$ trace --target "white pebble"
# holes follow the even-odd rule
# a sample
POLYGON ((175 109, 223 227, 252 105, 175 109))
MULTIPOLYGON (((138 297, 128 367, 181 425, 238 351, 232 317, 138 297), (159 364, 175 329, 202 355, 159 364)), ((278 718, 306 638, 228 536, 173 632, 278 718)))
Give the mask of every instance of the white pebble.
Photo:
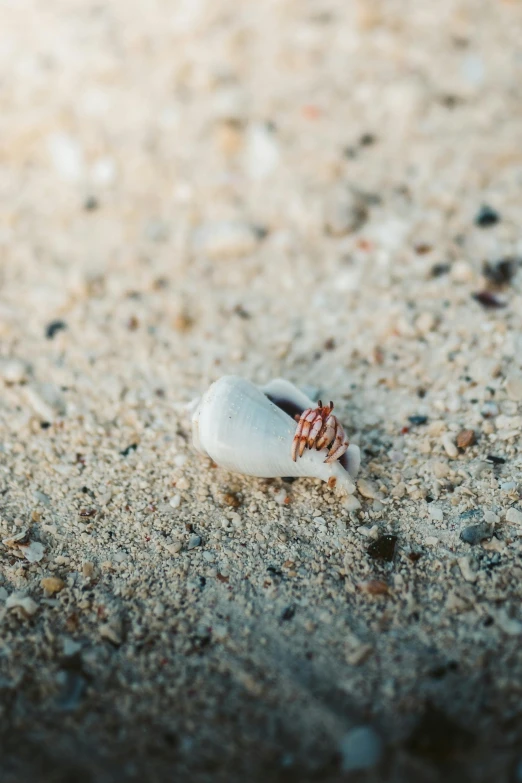
POLYGON ((20 593, 12 593, 7 599, 5 605, 7 609, 20 608, 25 615, 30 616, 34 615, 38 609, 38 606, 35 601, 28 596, 20 593))
POLYGON ((173 463, 174 462, 175 467, 182 467, 186 462, 188 458, 185 454, 179 454, 174 457, 173 463))
POLYGON ((177 508, 180 506, 181 502, 181 496, 179 495, 175 495, 170 498, 170 499, 169 503, 172 508, 177 508))
POLYGON ((474 583, 477 579, 477 573, 472 570, 470 560, 468 557, 460 557, 457 561, 463 577, 467 582, 474 583))
POLYGON ((44 546, 39 542, 35 542, 31 541, 28 545, 20 545, 19 548, 24 555, 27 560, 32 563, 38 562, 43 559, 44 554, 45 550, 44 546))
POLYGON ((513 373, 508 376, 506 383, 506 392, 510 400, 517 402, 522 402, 522 374, 517 373, 513 373))
POLYGON ((21 360, 13 358, 11 359, 4 359, 0 360, 0 377, 8 384, 12 384, 21 383, 28 380, 29 369, 27 364, 21 360))
POLYGON ((486 523, 495 525, 496 524, 500 521, 500 517, 492 511, 490 510, 485 510, 484 513, 484 520, 486 523))
POLYGON ((274 494, 274 498, 275 502, 281 505, 285 504, 285 502, 287 499, 287 494, 286 490, 282 489, 279 490, 279 491, 274 494))
POLYGON ((83 154, 80 146, 74 138, 64 133, 54 133, 48 139, 48 148, 52 162, 56 171, 63 180, 70 182, 78 181, 83 176, 84 166, 83 154))
POLYGON ((444 521, 443 520, 443 513, 442 508, 431 505, 430 504, 429 513, 433 520, 440 522, 444 521))
POLYGON ((486 418, 491 418, 496 416, 499 414, 499 410, 498 406, 495 402, 491 401, 486 401, 483 405, 481 409, 481 415, 486 418))
POLYGON ((455 459, 458 455, 458 451, 457 447, 449 434, 445 434, 442 438, 442 444, 446 452, 450 458, 455 459))
POLYGON ((473 270, 471 266, 468 262, 463 260, 459 260, 454 263, 451 269, 451 273, 450 274, 452 281, 459 283, 465 283, 470 282, 473 278, 473 270))
POLYGON ((364 479, 359 479, 357 482, 357 487, 359 492, 363 497, 371 499, 376 499, 380 497, 378 490, 374 483, 368 480, 364 479))
POLYGON ((522 511, 514 507, 508 509, 506 516, 506 521, 511 524, 522 525, 522 511))
POLYGON ((95 161, 91 169, 91 178, 94 183, 101 186, 107 186, 113 184, 116 178, 117 169, 116 168, 116 164, 113 158, 106 156, 95 161))
POLYGON ((351 772, 359 770, 370 769, 378 764, 382 755, 382 742, 374 729, 369 726, 357 726, 349 731, 342 739, 340 743, 339 749, 341 756, 341 767, 343 772, 351 772))
POLYGON ((52 384, 48 383, 38 385, 25 387, 25 395, 28 402, 36 414, 46 421, 53 422, 57 416, 65 415, 66 409, 65 402, 59 389, 52 384))
POLYGON ((361 508, 361 502, 357 499, 355 495, 349 495, 345 497, 343 503, 343 507, 349 512, 354 512, 361 508))
POLYGON ((501 491, 507 492, 511 492, 512 490, 516 489, 518 485, 516 481, 509 481, 505 482, 501 482, 500 487, 501 491))
POLYGON ((197 252, 213 260, 221 260, 246 256, 254 251, 259 241, 259 234, 250 224, 239 221, 208 222, 197 229, 194 236, 194 247, 197 252))
POLYGON ((517 636, 522 634, 522 623, 514 618, 509 617, 505 609, 500 609, 496 616, 496 620, 498 625, 504 633, 509 636, 517 636))
POLYGON ((366 537, 376 540, 379 536, 379 529, 377 525, 373 525, 371 528, 367 526, 361 526, 357 528, 357 532, 366 537))
POLYGON ((244 157, 244 163, 247 176, 254 180, 261 180, 267 177, 275 171, 280 161, 280 154, 276 134, 265 124, 255 124, 249 127, 246 137, 244 157))
POLYGON ((366 203, 361 195, 346 187, 335 189, 325 203, 324 214, 324 218, 325 228, 328 234, 336 237, 340 237, 358 230, 365 222, 368 216, 368 211, 366 203))

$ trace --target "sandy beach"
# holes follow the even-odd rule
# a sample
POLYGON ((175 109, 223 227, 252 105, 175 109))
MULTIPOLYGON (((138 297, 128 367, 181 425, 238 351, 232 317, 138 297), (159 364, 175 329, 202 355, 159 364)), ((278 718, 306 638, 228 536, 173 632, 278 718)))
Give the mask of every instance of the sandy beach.
POLYGON ((426 783, 522 781, 522 234, 522 7, 512 1, 296 0, 49 1, 22 0, 0 4, 0 775, 2 783, 117 783, 183 781, 426 783), (263 479, 227 472, 192 448, 190 405, 221 375, 237 375, 259 385, 282 376, 317 399, 328 400, 363 457, 356 492, 344 499, 317 479, 263 479))

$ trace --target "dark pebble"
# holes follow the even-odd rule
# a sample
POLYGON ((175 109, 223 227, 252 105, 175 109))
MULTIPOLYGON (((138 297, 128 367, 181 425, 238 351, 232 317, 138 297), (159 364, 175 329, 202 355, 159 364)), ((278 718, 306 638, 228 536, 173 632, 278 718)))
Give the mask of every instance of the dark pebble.
POLYGON ((464 512, 459 515, 459 519, 464 520, 472 519, 475 518, 480 517, 482 513, 480 509, 471 509, 465 512, 464 512))
POLYGON ((383 560, 390 563, 394 558, 397 536, 393 535, 382 535, 375 541, 370 544, 367 551, 370 557, 379 560, 383 560))
POLYGON ((41 421, 40 424, 41 429, 47 429, 51 427, 51 423, 47 421, 41 421))
POLYGON ((369 133, 364 133, 360 138, 358 143, 362 146, 370 146, 376 143, 376 138, 373 134, 369 133))
POLYGON ((85 201, 83 206, 86 211, 92 211, 96 210, 99 206, 99 201, 93 196, 89 196, 85 201))
POLYGON ((484 276, 492 283, 497 286, 501 286, 508 285, 514 276, 520 263, 519 259, 508 257, 494 262, 486 261, 484 262, 482 271, 484 276))
POLYGON ((124 450, 120 451, 120 454, 125 457, 128 456, 131 451, 135 451, 137 449, 138 445, 137 443, 132 443, 134 444, 131 444, 127 447, 124 450))
POLYGON ((83 699, 87 685, 87 681, 83 674, 73 671, 66 671, 61 673, 62 688, 57 700, 56 706, 60 711, 67 712, 75 711, 80 705, 83 699))
POLYGON ((296 610, 296 609, 295 605, 291 605, 287 607, 286 607, 282 614, 280 618, 281 622, 290 620, 294 617, 296 610))
POLYGON ((491 538, 493 533, 493 528, 490 524, 484 523, 479 523, 481 524, 467 526, 460 532, 460 539, 464 542, 473 546, 483 541, 491 538))
POLYGON ((487 205, 483 205, 480 209, 478 213, 475 218, 475 224, 480 227, 484 228, 492 226, 496 224, 501 220, 500 216, 494 209, 487 205))
POLYGON ((421 425, 426 424, 428 420, 428 416, 418 415, 413 415, 408 417, 408 420, 412 425, 417 426, 421 425))
POLYGON ((505 464, 506 460, 505 458, 492 455, 487 455, 486 460, 496 465, 498 465, 505 464))
POLYGON ((45 331, 45 335, 47 339, 53 339, 56 334, 57 333, 62 330, 67 330, 67 325, 64 321, 60 320, 52 320, 47 326, 45 331))
POLYGON ((489 309, 498 309, 506 307, 507 303, 499 299, 492 293, 488 291, 481 291, 472 294, 472 298, 481 304, 484 308, 489 309))
POLYGON ((439 263, 432 266, 430 273, 431 278, 435 278, 448 274, 451 268, 451 265, 447 263, 439 263))
POLYGON ((291 484, 298 479, 295 477, 282 477, 282 479, 281 479, 284 483, 291 484))
POLYGON ((420 243, 416 245, 415 245, 414 249, 417 254, 419 255, 423 255, 428 253, 432 251, 432 246, 426 243, 420 243))

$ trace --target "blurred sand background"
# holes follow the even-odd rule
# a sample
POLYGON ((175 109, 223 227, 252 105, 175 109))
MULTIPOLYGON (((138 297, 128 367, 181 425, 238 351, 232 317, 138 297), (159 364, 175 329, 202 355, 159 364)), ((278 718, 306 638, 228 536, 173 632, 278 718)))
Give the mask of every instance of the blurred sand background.
POLYGON ((522 338, 521 207, 522 165, 522 8, 518 1, 168 0, 114 2, 3 0, 0 4, 0 540, 0 777, 4 783, 19 781, 337 781, 522 781, 522 584, 522 338), (280 375, 334 400, 339 417, 364 454, 358 492, 346 504, 317 481, 267 481, 226 474, 191 449, 188 403, 226 372, 260 383, 280 375))

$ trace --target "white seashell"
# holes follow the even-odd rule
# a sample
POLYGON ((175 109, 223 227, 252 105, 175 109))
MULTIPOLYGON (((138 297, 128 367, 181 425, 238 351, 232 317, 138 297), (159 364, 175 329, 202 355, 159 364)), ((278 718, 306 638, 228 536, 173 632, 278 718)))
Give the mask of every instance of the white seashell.
POLYGON ((230 471, 258 477, 316 477, 328 482, 349 495, 355 491, 353 479, 357 474, 360 462, 360 450, 355 444, 350 445, 342 460, 329 464, 324 462, 328 449, 320 451, 307 449, 295 463, 291 457, 291 448, 296 428, 294 413, 300 413, 307 408, 316 407, 315 403, 288 381, 277 379, 263 387, 257 387, 246 380, 233 376, 224 376, 210 386, 199 402, 192 416, 192 433, 194 446, 199 452, 208 456, 219 466, 230 471))

